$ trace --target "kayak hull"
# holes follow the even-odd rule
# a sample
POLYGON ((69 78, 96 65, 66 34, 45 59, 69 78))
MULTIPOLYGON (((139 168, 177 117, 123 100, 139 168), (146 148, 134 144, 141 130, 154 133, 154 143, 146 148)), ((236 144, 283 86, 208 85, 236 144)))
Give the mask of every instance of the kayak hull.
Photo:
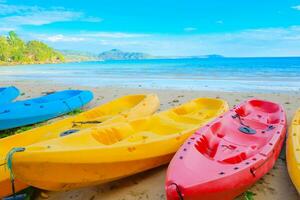
POLYGON ((168 200, 176 200, 181 198, 189 200, 195 199, 200 200, 231 200, 238 196, 257 181, 273 167, 280 153, 285 138, 286 130, 286 118, 282 107, 275 103, 253 99, 244 103, 224 114, 214 121, 199 129, 195 134, 191 136, 175 155, 168 168, 166 182, 166 192, 168 200), (240 116, 236 117, 238 113, 240 116))
POLYGON ((201 98, 186 103, 182 105, 154 115, 106 125, 84 130, 81 133, 46 141, 25 147, 25 151, 16 153, 13 157, 13 171, 16 177, 30 185, 39 188, 53 191, 67 190, 84 186, 89 186, 114 180, 141 172, 168 163, 183 142, 202 124, 212 120, 220 114, 227 110, 227 103, 218 99, 201 98))
POLYGON ((9 103, 19 96, 20 92, 19 91, 16 87, 12 86, 8 87, 2 88, 0 88, 0 105, 3 104, 9 103))
POLYGON ((286 151, 286 158, 289 175, 295 187, 299 194, 300 194, 300 150, 299 152, 300 146, 300 118, 300 110, 298 110, 295 115, 293 119, 291 124, 290 129, 287 140, 286 151))
MULTIPOLYGON (((101 126, 117 122, 125 121, 129 119, 133 119, 139 116, 146 116, 154 113, 159 108, 159 100, 157 96, 152 94, 146 95, 141 95, 132 95, 124 96, 74 116, 63 119, 37 128, 4 138, 0 139, 0 157, 1 163, 5 162, 6 155, 12 148, 31 145, 36 143, 61 137, 62 133, 65 133, 71 130, 77 130, 76 134, 83 130, 97 126, 101 126)), ((11 186, 8 171, 3 164, 0 168, 0 197, 11 195, 11 186)), ((28 186, 16 178, 15 187, 18 192, 28 186)))
POLYGON ((22 171, 26 169, 26 171, 35 174, 30 180, 30 184, 38 187, 45 190, 55 191, 68 190, 92 185, 96 185, 112 181, 156 167, 166 164, 170 161, 174 154, 157 157, 130 161, 107 163, 83 163, 74 165, 70 164, 51 163, 47 163, 47 166, 40 163, 34 164, 18 164, 18 170, 22 171), (39 174, 44 173, 45 170, 48 174, 53 174, 52 178, 50 177, 47 179, 39 180, 39 174), (66 178, 61 181, 59 177, 63 176, 62 175, 66 178), (80 174, 80 176, 74 176, 74 174, 80 174), (60 181, 52 181, 56 179, 60 181), (106 173, 109 171, 111 173, 106 173))
POLYGON ((36 123, 48 120, 62 115, 82 107, 93 99, 93 95, 91 91, 69 90, 65 90, 48 95, 37 98, 21 101, 11 103, 0 106, 0 130, 4 130, 8 129, 36 123))

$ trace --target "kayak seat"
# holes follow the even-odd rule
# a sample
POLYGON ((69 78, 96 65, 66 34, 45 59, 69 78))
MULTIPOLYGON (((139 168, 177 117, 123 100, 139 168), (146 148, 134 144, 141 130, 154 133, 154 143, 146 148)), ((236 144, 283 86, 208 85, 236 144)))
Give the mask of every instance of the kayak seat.
POLYGON ((209 116, 206 114, 198 112, 199 113, 185 114, 179 114, 175 112, 168 112, 170 113, 166 113, 165 117, 163 114, 161 117, 166 119, 170 119, 176 122, 186 124, 200 124, 198 123, 206 119, 211 118, 211 116, 209 116))
MULTIPOLYGON (((269 114, 271 115, 262 113, 261 116, 257 116, 257 114, 253 117, 253 113, 245 110, 244 111, 242 106, 239 111, 239 114, 243 116, 242 121, 245 124, 250 126, 248 127, 240 124, 240 119, 236 118, 235 117, 236 123, 231 124, 219 122, 216 122, 203 132, 199 133, 200 137, 196 143, 195 147, 200 153, 209 158, 225 164, 236 164, 241 162, 247 159, 257 153, 259 149, 266 145, 270 139, 271 135, 266 133, 268 133, 268 129, 272 125, 257 120, 256 117, 259 117, 265 121, 264 118, 277 122, 280 119, 274 118, 270 119, 275 115, 269 114), (247 134, 241 131, 240 132, 241 127, 252 129, 255 131, 253 134, 247 134)), ((232 119, 230 114, 230 116, 224 116, 226 120, 226 117, 232 119)))
POLYGON ((221 138, 215 135, 210 131, 206 133, 200 136, 200 137, 196 143, 196 145, 195 146, 198 151, 207 157, 211 158, 212 159, 214 158, 217 152, 220 142, 221 138))
POLYGON ((212 159, 216 160, 222 163, 229 164, 234 164, 239 163, 255 154, 256 153, 258 148, 258 144, 254 144, 249 148, 245 148, 245 146, 239 146, 234 143, 232 143, 221 138, 209 131, 204 134, 200 136, 200 138, 196 143, 195 147, 200 153, 209 158, 212 159))
POLYGON ((271 113, 268 117, 267 122, 269 124, 277 124, 281 121, 280 120, 278 117, 278 113, 274 114, 276 113, 272 114, 271 113))
POLYGON ((168 135, 175 134, 192 127, 194 126, 194 123, 182 123, 182 121, 181 120, 177 121, 175 121, 171 119, 166 118, 163 116, 154 116, 156 117, 152 117, 151 121, 148 122, 147 127, 146 129, 140 131, 143 131, 148 130, 157 135, 168 135))
POLYGON ((249 104, 252 108, 251 109, 265 113, 275 113, 279 111, 280 110, 279 105, 274 103, 265 101, 257 100, 251 100, 250 99, 249 104))
POLYGON ((124 123, 120 123, 115 126, 111 126, 98 128, 93 130, 92 137, 97 141, 102 144, 106 145, 110 145, 114 144, 123 140, 134 133, 133 129, 128 124, 124 123))
MULTIPOLYGON (((197 141, 195 146, 198 151, 205 156, 209 158, 225 164, 234 164, 239 163, 247 159, 257 153, 257 150, 264 145, 267 141, 267 137, 265 136, 261 138, 260 136, 250 136, 252 137, 250 142, 251 146, 245 143, 245 145, 235 145, 240 143, 238 141, 232 142, 230 141, 235 139, 233 138, 235 133, 225 135, 218 131, 214 132, 208 130, 200 136, 199 140, 197 141), (258 140, 260 142, 254 142, 258 140)), ((216 126, 220 126, 219 123, 216 123, 210 128, 215 129, 216 126)), ((223 128, 222 133, 226 132, 223 128)), ((227 131, 228 132, 232 130, 227 131)))
POLYGON ((228 152, 230 154, 224 156, 224 152, 223 150, 223 155, 219 162, 227 164, 237 164, 243 161, 256 154, 258 149, 256 145, 254 145, 250 147, 239 146, 235 146, 235 149, 232 150, 234 151, 228 152))
POLYGON ((278 105, 274 103, 270 102, 263 101, 257 100, 250 100, 248 104, 239 107, 235 109, 235 111, 238 115, 240 117, 245 117, 262 122, 274 124, 279 122, 278 115, 280 111, 280 109, 278 105))
POLYGON ((157 135, 168 135, 177 133, 186 129, 190 127, 190 125, 182 124, 171 121, 157 116, 153 116, 150 121, 148 118, 143 118, 136 120, 134 120, 129 123, 118 123, 114 126, 110 126, 106 127, 107 126, 100 127, 94 130, 92 134, 93 138, 100 143, 106 145, 111 145, 121 141, 128 140, 131 142, 137 141, 140 139, 146 139, 142 133, 148 132, 147 135, 152 134, 157 135), (141 134, 141 138, 140 136, 135 137, 137 133, 141 134), (155 124, 155 126, 152 125, 155 124))
POLYGON ((250 110, 248 108, 247 110, 247 105, 242 105, 244 106, 239 106, 241 107, 236 108, 235 112, 241 117, 245 117, 249 115, 250 114, 250 110))
POLYGON ((221 163, 236 164, 241 162, 246 159, 247 159, 247 156, 245 152, 241 152, 239 153, 238 153, 227 158, 220 161, 221 163))

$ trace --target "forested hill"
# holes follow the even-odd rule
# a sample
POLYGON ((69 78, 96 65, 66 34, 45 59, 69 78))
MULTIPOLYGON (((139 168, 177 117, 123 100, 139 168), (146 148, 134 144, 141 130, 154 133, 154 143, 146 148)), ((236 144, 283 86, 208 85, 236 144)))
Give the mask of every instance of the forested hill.
POLYGON ((62 62, 65 60, 63 55, 59 52, 50 47, 44 43, 39 41, 34 40, 26 42, 21 39, 15 32, 11 31, 7 36, 0 36, 0 64, 4 65, 9 64, 24 64, 47 63, 57 63, 62 62))

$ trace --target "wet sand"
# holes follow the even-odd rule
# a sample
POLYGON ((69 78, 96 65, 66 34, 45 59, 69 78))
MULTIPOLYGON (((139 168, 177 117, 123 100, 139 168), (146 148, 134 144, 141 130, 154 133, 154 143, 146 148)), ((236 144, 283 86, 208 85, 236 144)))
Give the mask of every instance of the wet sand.
MULTIPOLYGON (((230 106, 237 104, 244 100, 255 97, 280 103, 285 107, 287 114, 288 122, 290 122, 293 115, 297 108, 300 107, 300 92, 280 93, 266 93, 232 92, 215 92, 199 91, 177 90, 170 89, 168 90, 147 89, 137 88, 133 89, 129 88, 117 88, 87 87, 72 85, 59 85, 53 82, 35 81, 15 81, 7 82, 0 81, 0 87, 6 85, 15 85, 20 89, 22 94, 19 99, 23 99, 36 97, 48 92, 66 89, 88 89, 94 92, 94 100, 85 108, 85 110, 123 95, 138 93, 157 93, 161 102, 161 106, 160 111, 180 104, 197 97, 210 97, 221 98, 227 100, 230 106)), ((65 192, 45 192, 38 191, 36 199, 63 200, 136 200, 147 199, 154 200, 165 199, 164 184, 166 166, 163 166, 113 182, 93 187, 83 188, 65 192)), ((280 157, 273 169, 252 187, 248 190, 254 193, 254 200, 295 200, 300 199, 292 185, 287 172, 285 160, 284 147, 280 157)), ((245 199, 242 195, 239 199, 245 199)))

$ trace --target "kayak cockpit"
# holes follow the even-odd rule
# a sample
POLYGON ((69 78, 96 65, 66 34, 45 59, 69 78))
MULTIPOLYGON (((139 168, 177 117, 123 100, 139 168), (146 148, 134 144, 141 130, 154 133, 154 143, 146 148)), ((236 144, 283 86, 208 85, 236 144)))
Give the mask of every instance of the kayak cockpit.
POLYGON ((269 102, 257 100, 251 100, 247 103, 231 111, 224 116, 222 116, 214 123, 203 131, 197 133, 199 137, 196 142, 195 146, 198 151, 205 156, 218 162, 226 164, 237 164, 247 159, 260 152, 262 148, 266 146, 273 138, 273 132, 280 128, 280 122, 284 120, 284 115, 280 115, 280 107, 276 104, 269 102), (232 123, 226 123, 230 121, 232 123))

